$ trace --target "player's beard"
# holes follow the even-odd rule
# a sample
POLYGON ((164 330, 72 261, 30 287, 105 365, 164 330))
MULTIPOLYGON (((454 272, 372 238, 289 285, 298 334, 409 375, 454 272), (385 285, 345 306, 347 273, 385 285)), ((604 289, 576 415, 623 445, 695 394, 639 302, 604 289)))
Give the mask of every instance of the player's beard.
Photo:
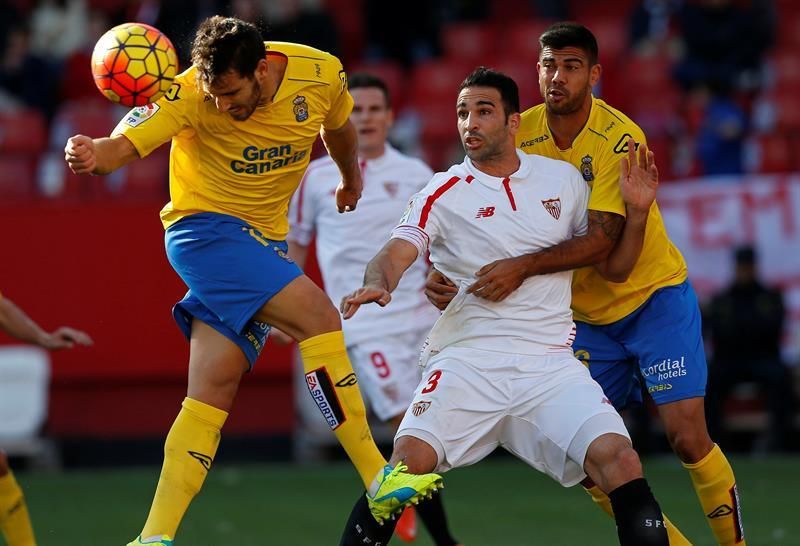
POLYGON ((483 145, 478 150, 470 150, 462 140, 462 145, 468 158, 476 163, 484 163, 502 156, 503 152, 503 142, 499 135, 496 136, 499 138, 487 138, 488 135, 472 135, 475 136, 480 136, 483 141, 483 145))
POLYGON ((574 96, 570 97, 565 89, 559 88, 560 91, 565 94, 567 99, 556 105, 551 102, 548 98, 549 94, 545 92, 545 103, 548 113, 556 115, 568 115, 580 110, 586 100, 586 96, 590 93, 590 88, 584 88, 583 91, 574 96))
POLYGON ((241 112, 229 114, 237 121, 244 121, 252 115, 261 100, 261 94, 262 88, 260 83, 254 77, 250 96, 248 99, 246 104, 238 105, 238 108, 241 108, 241 112))

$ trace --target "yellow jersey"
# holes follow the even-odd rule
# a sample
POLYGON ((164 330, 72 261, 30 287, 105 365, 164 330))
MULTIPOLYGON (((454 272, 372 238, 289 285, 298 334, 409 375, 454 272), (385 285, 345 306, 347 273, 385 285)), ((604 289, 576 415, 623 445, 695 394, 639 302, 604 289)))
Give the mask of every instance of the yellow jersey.
MULTIPOLYGON (((626 140, 632 136, 637 143, 647 143, 642 130, 622 112, 593 97, 589 119, 570 147, 564 151, 558 148, 547 124, 545 105, 541 104, 524 111, 516 145, 527 153, 566 161, 576 166, 592 189, 588 209, 626 215, 626 210, 619 186, 619 160, 627 150, 626 140)), ((657 289, 682 283, 687 277, 687 268, 681 253, 668 238, 658 206, 655 202, 649 212, 644 242, 641 254, 628 280, 623 283, 612 283, 605 280, 593 266, 576 270, 573 277, 572 308, 576 320, 598 325, 610 324, 629 315, 645 302, 657 289)))
POLYGON ((178 76, 167 94, 153 104, 133 109, 119 123, 111 135, 121 134, 128 138, 143 158, 171 138, 169 169, 170 200, 160 213, 165 229, 185 216, 201 212, 214 212, 236 216, 256 228, 268 239, 283 240, 288 232, 288 205, 309 163, 312 147, 321 128, 337 129, 347 123, 354 102, 347 89, 347 80, 340 61, 333 55, 304 45, 280 42, 266 42, 267 55, 281 55, 287 58, 285 75, 271 103, 257 108, 247 120, 237 122, 229 115, 218 111, 212 98, 204 94, 196 81, 196 67, 191 67, 178 76))

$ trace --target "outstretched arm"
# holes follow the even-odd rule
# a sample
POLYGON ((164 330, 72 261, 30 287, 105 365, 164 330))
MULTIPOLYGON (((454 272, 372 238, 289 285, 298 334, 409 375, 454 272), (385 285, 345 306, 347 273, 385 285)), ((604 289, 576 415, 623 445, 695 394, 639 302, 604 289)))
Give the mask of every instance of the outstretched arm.
POLYGON ((638 158, 631 139, 628 144, 629 153, 620 160, 620 187, 622 196, 626 204, 626 221, 621 237, 605 261, 594 265, 598 272, 608 281, 618 283, 627 281, 640 255, 643 245, 650 208, 655 200, 658 184, 658 173, 653 154, 644 144, 639 145, 638 158))
POLYGON ((50 350, 56 350, 66 348, 72 348, 75 344, 82 345, 92 345, 92 340, 86 333, 69 327, 61 327, 52 332, 46 332, 21 309, 7 298, 3 297, 0 301, 0 329, 9 335, 23 341, 37 345, 50 350))
POLYGON ((139 158, 137 150, 128 138, 122 135, 94 139, 84 135, 76 135, 69 138, 65 147, 65 159, 70 169, 76 174, 93 174, 98 175, 107 174, 139 158))
POLYGON ((339 169, 342 179, 336 190, 336 203, 339 213, 355 210, 357 202, 360 198, 363 186, 361 174, 358 164, 357 151, 357 132, 349 119, 343 126, 338 129, 332 130, 322 129, 320 134, 324 144, 330 156, 334 161, 339 169))
POLYGON ((362 287, 343 298, 340 307, 344 319, 348 319, 353 316, 361 305, 365 303, 375 302, 382 306, 387 305, 391 299, 391 293, 397 286, 405 271, 414 263, 418 255, 417 247, 405 240, 394 238, 388 242, 368 264, 365 273, 362 287))

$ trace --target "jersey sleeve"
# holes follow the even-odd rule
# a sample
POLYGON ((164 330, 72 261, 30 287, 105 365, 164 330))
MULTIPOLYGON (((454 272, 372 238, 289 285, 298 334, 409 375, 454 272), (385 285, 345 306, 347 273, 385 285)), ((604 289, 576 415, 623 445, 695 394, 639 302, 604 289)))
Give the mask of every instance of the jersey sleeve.
POLYGON ((290 230, 287 236, 288 239, 300 245, 305 246, 309 245, 314 234, 316 220, 316 201, 313 189, 314 185, 312 179, 313 175, 307 170, 297 190, 291 200, 289 210, 289 218, 290 230))
POLYGON ((590 199, 591 192, 589 186, 583 179, 580 173, 575 169, 571 169, 570 183, 573 194, 575 208, 573 212, 572 223, 573 236, 586 235, 588 228, 588 206, 590 199))
POLYGON ((627 152, 628 148, 626 142, 628 138, 632 136, 637 145, 646 144, 645 135, 639 127, 632 123, 624 125, 610 137, 602 152, 602 157, 598 160, 599 169, 595 176, 589 201, 588 209, 598 211, 609 212, 626 216, 626 210, 619 186, 619 162, 627 152))
POLYGON ((391 234, 391 238, 401 239, 411 243, 417 248, 418 255, 426 256, 431 239, 437 237, 440 232, 439 225, 436 215, 433 211, 432 204, 437 197, 428 190, 429 186, 422 191, 412 196, 406 209, 399 222, 391 234))
POLYGON ((133 108, 125 115, 112 132, 112 136, 123 135, 134 145, 140 157, 145 157, 183 130, 190 129, 190 111, 196 103, 199 93, 192 73, 188 78, 183 75, 176 80, 168 92, 153 104, 133 108))
POLYGON ((331 55, 330 66, 330 76, 329 80, 330 88, 330 108, 323 124, 324 129, 334 130, 342 127, 347 121, 351 113, 354 101, 348 90, 347 83, 347 77, 340 61, 335 57, 331 55))

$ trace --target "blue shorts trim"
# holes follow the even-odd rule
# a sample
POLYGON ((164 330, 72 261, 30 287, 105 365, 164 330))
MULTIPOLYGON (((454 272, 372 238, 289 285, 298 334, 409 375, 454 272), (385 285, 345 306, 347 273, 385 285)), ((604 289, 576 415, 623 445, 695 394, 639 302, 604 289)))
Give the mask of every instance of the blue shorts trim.
POLYGON ((287 254, 286 241, 275 241, 264 238, 260 232, 235 216, 213 213, 199 213, 184 218, 168 228, 165 237, 167 256, 172 266, 189 288, 184 298, 174 306, 173 315, 180 329, 188 339, 191 334, 191 318, 198 318, 233 341, 242 349, 252 366, 263 349, 270 327, 266 324, 252 319, 259 309, 293 280, 303 273, 287 254))
POLYGON ((575 345, 575 356, 587 363, 592 376, 599 384, 617 409, 621 409, 633 403, 641 402, 641 381, 657 405, 706 395, 707 365, 702 337, 700 312, 696 295, 689 281, 677 285, 659 289, 635 312, 612 324, 599 326, 576 321, 577 331, 575 345))

